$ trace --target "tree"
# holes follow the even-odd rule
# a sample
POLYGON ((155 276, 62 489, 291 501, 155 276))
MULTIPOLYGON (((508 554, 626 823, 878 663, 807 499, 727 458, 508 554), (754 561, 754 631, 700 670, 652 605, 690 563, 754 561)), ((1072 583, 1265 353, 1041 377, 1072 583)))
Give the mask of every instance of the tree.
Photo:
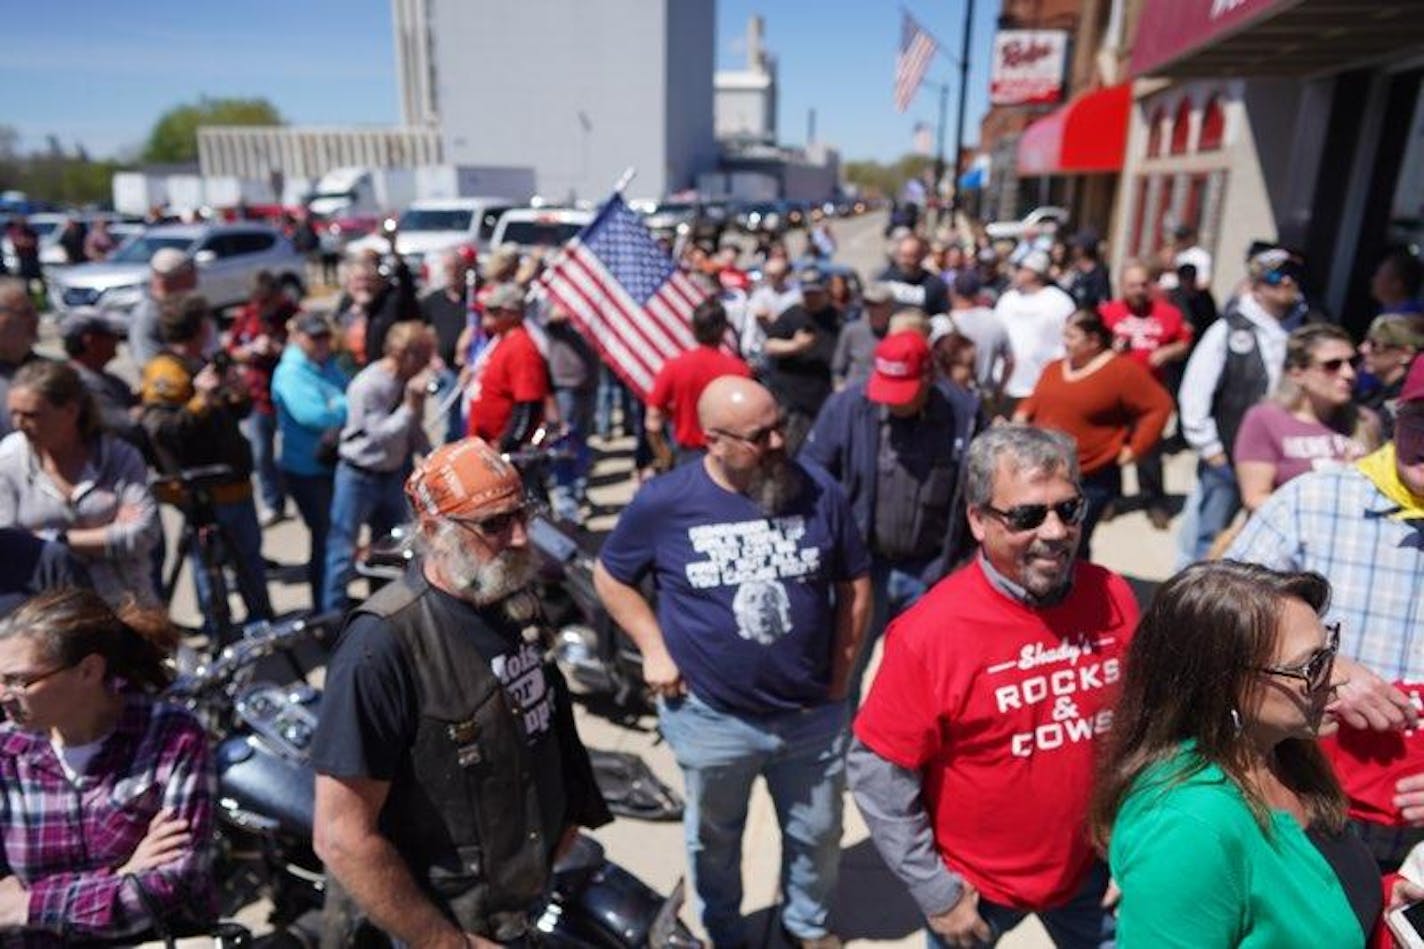
POLYGON ((873 196, 895 197, 906 181, 912 178, 923 178, 926 171, 933 166, 933 159, 926 156, 908 154, 888 165, 872 161, 853 161, 845 164, 845 177, 848 182, 857 185, 866 193, 873 196))
POLYGON ((188 163, 197 159, 197 128, 204 125, 283 125, 284 121, 274 106, 265 99, 208 98, 204 96, 195 104, 184 104, 170 109, 161 116, 150 133, 142 157, 143 161, 155 163, 188 163))

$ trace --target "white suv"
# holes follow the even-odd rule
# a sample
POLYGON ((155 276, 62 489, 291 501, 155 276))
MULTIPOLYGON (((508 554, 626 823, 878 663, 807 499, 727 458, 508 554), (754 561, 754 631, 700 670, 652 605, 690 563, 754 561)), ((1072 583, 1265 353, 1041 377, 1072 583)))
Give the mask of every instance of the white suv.
MULTIPOLYGON (((490 239, 501 216, 521 204, 508 198, 471 197, 414 201, 397 219, 396 250, 413 274, 421 275, 423 265, 428 265, 428 279, 432 286, 441 279, 437 258, 445 251, 467 244, 482 253, 490 247, 490 239)), ((377 233, 353 242, 348 251, 374 250, 384 255, 390 250, 385 234, 377 233)))
POLYGON ((253 276, 260 270, 270 271, 293 300, 299 300, 304 293, 305 260, 279 231, 261 224, 236 223, 232 224, 167 225, 153 227, 127 240, 107 261, 82 264, 56 271, 51 276, 50 299, 61 310, 88 305, 118 311, 130 311, 141 299, 150 276, 149 261, 160 248, 178 248, 194 261, 198 276, 197 292, 203 294, 214 308, 223 308, 247 301, 253 276))

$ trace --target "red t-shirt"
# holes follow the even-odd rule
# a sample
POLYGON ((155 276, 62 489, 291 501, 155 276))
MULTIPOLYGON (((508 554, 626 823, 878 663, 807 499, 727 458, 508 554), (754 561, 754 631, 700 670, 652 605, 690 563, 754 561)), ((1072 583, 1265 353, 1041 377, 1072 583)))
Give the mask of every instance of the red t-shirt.
POLYGON ((1125 346, 1124 352, 1149 369, 1160 379, 1163 375, 1162 367, 1152 368, 1147 359, 1152 352, 1163 346, 1192 339, 1192 330, 1179 309, 1163 299, 1153 298, 1147 315, 1140 315, 1131 310, 1123 299, 1109 301, 1099 305, 1099 312, 1105 324, 1125 346))
MULTIPOLYGON (((1337 734, 1320 739, 1320 743, 1349 799, 1349 813, 1352 818, 1388 826, 1404 826, 1405 822, 1399 808, 1392 802, 1396 794, 1395 785, 1402 778, 1424 773, 1424 727, 1407 732, 1359 730, 1341 724, 1337 734)), ((1395 686, 1408 696, 1416 709, 1424 713, 1424 684, 1396 682, 1395 686)))
POLYGON ((700 345, 664 363, 655 378, 647 403, 672 418, 674 437, 681 448, 699 448, 705 446, 705 437, 697 417, 697 402, 706 386, 719 376, 732 375, 749 378, 753 375, 744 361, 715 347, 700 345))
POLYGON ((468 434, 478 436, 493 444, 497 443, 507 425, 516 403, 537 402, 541 405, 551 391, 546 363, 533 340, 521 324, 507 331, 495 342, 476 379, 469 405, 468 434))
POLYGON ((1138 609, 1131 589, 1122 578, 1095 564, 1078 563, 1068 599, 1053 607, 1035 611, 994 588, 977 560, 939 583, 889 628, 883 662, 853 727, 857 738, 884 759, 922 775, 923 793, 940 857, 990 901, 1031 911, 1062 905, 1077 891, 1096 857, 1086 834, 1086 818, 1094 780, 1095 738, 1110 728, 1126 650, 1137 623, 1138 609))

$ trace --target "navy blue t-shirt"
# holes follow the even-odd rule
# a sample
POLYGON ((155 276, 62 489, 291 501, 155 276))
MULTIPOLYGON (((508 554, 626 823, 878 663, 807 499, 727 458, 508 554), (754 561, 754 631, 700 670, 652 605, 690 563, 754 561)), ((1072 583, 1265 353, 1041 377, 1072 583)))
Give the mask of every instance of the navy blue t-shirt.
POLYGON ((834 584, 864 575, 871 565, 842 489, 820 468, 793 463, 803 482, 797 498, 780 514, 770 518, 750 499, 716 485, 702 463, 687 464, 645 484, 623 513, 601 549, 601 561, 612 577, 631 586, 651 572, 657 589, 657 615, 667 648, 692 693, 719 711, 757 716, 819 705, 827 701, 834 636, 834 584))

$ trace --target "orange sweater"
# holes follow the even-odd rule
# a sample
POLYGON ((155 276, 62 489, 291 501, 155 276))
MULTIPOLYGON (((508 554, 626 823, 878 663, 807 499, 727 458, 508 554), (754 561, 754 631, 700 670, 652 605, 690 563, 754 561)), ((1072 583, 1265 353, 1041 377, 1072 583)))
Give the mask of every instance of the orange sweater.
POLYGON ((1170 394, 1140 365, 1128 357, 1115 356, 1092 374, 1069 383, 1063 376, 1064 360, 1055 360, 1045 367, 1032 393, 1018 407, 1016 412, 1038 427, 1062 430, 1077 442, 1082 473, 1088 476, 1112 465, 1124 445, 1130 445, 1135 458, 1141 458, 1156 445, 1174 407, 1170 394))

